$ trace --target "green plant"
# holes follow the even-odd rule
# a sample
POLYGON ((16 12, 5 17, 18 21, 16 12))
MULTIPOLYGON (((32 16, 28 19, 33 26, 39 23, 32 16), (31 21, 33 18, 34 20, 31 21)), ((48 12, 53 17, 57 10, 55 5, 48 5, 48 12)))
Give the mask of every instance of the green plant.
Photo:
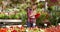
POLYGON ((44 23, 42 22, 45 18, 46 20, 46 14, 41 14, 39 18, 36 20, 36 24, 39 25, 39 23, 44 23))
POLYGON ((4 14, 0 14, 0 19, 4 19, 4 14))

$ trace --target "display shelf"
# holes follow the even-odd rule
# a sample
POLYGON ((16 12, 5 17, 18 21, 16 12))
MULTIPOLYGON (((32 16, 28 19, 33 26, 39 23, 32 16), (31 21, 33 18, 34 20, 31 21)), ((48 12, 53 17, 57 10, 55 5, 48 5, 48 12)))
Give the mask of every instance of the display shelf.
POLYGON ((6 28, 11 27, 21 27, 22 26, 27 27, 27 25, 1 25, 0 27, 8 27, 6 28))
POLYGON ((22 22, 22 20, 18 20, 8 19, 0 19, 0 22, 22 22))

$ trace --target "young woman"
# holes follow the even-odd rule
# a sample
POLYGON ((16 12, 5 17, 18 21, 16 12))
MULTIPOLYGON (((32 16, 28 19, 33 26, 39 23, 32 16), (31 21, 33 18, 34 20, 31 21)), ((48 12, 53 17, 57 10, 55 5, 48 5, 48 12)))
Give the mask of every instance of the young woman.
POLYGON ((30 9, 30 7, 27 8, 27 14, 28 18, 27 25, 28 27, 32 27, 36 25, 36 17, 35 19, 36 11, 37 5, 35 4, 33 4, 30 9))

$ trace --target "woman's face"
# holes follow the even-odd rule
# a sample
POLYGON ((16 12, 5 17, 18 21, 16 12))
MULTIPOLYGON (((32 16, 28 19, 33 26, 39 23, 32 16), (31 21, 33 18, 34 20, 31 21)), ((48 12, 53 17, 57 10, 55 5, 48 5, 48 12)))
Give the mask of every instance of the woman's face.
POLYGON ((35 9, 37 8, 37 5, 33 5, 32 8, 35 9))

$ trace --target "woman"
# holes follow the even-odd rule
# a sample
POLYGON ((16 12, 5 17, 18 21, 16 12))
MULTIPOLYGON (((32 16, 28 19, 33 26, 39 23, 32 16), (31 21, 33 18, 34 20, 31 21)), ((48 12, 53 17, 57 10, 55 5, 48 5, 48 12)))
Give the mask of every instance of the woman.
POLYGON ((36 25, 36 18, 35 17, 36 13, 36 9, 37 5, 35 4, 34 4, 30 7, 32 8, 28 7, 27 12, 28 19, 27 24, 28 27, 32 27, 36 25))

